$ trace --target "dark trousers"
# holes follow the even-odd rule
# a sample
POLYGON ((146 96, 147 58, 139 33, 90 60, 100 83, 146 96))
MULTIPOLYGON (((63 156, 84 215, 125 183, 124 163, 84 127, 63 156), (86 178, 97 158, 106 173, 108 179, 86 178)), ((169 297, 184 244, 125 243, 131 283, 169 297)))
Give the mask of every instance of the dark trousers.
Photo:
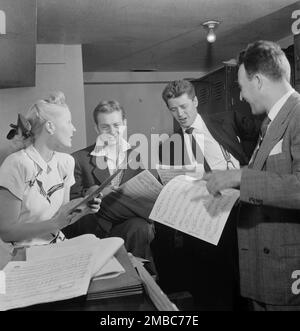
POLYGON ((186 291, 192 294, 194 301, 194 309, 199 311, 210 310, 224 310, 228 311, 237 310, 244 310, 244 303, 239 294, 238 252, 237 245, 236 220, 236 208, 233 208, 220 239, 218 246, 213 245, 160 224, 156 223, 156 231, 155 238, 152 244, 153 248, 154 257, 158 272, 159 283, 163 290, 168 293, 186 291))
POLYGON ((290 306, 274 305, 262 303, 251 299, 248 299, 248 310, 251 311, 259 311, 257 312, 266 311, 264 312, 271 311, 300 311, 300 306, 290 306))
POLYGON ((116 236, 120 237, 124 239, 125 248, 135 256, 144 258, 150 261, 149 269, 155 273, 155 269, 150 244, 154 237, 154 228, 153 223, 149 221, 147 217, 151 210, 152 206, 148 202, 140 201, 135 201, 118 193, 114 193, 103 199, 100 209, 98 213, 85 216, 75 223, 63 229, 65 236, 69 238, 88 233, 92 233, 101 238, 116 236))
POLYGON ((238 251, 236 225, 236 208, 233 208, 226 224, 219 242, 217 246, 211 244, 188 235, 183 235, 183 246, 184 254, 187 260, 187 272, 190 277, 190 291, 194 299, 196 310, 224 310, 229 311, 242 309, 242 300, 239 295, 238 251))

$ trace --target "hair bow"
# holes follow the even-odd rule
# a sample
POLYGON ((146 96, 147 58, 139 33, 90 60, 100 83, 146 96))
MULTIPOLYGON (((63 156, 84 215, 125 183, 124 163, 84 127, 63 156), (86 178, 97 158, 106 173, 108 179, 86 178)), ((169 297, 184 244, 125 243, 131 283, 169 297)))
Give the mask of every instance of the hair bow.
POLYGON ((11 129, 12 128, 9 132, 6 137, 10 140, 14 138, 14 137, 18 134, 19 128, 22 135, 26 140, 28 138, 32 135, 31 130, 31 126, 30 122, 23 116, 24 115, 18 114, 18 117, 17 124, 10 124, 11 129))

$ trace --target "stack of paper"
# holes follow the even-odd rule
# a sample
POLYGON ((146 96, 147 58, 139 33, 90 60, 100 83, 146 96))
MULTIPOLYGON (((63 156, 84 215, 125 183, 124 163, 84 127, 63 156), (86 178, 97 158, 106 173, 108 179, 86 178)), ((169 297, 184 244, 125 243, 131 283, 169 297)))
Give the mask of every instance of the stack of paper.
POLYGON ((88 290, 87 300, 97 300, 101 299, 140 294, 143 292, 143 287, 142 282, 139 276, 133 266, 124 247, 122 247, 115 255, 126 271, 126 272, 119 275, 118 277, 105 279, 99 279, 96 277, 93 279, 88 290))
POLYGON ((113 256, 116 252, 124 243, 123 239, 117 238, 98 239, 93 235, 84 235, 59 244, 34 247, 27 250, 28 261, 9 262, 4 269, 5 277, 5 287, 3 293, 0 294, 0 310, 5 310, 33 305, 35 304, 51 302, 68 299, 84 295, 87 293, 91 277, 97 273, 113 256))
POLYGON ((93 251, 93 265, 91 273, 91 277, 102 275, 102 270, 105 265, 104 273, 113 272, 122 272, 123 268, 120 271, 116 261, 113 265, 109 260, 114 257, 115 252, 124 244, 124 240, 120 238, 114 237, 104 239, 100 239, 92 234, 86 234, 74 238, 70 240, 65 240, 54 245, 34 246, 31 247, 26 250, 26 261, 35 261, 68 255, 78 251, 93 251), (112 270, 108 270, 106 264, 110 262, 109 266, 115 268, 112 270))

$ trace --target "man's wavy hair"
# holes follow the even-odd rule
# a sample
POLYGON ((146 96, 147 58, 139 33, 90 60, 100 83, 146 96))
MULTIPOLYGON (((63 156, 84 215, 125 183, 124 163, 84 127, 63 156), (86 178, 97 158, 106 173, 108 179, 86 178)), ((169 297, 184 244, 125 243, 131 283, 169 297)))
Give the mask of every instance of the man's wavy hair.
POLYGON ((195 95, 195 90, 193 84, 186 80, 177 80, 170 82, 165 88, 162 93, 162 97, 168 107, 168 100, 170 99, 179 97, 184 94, 187 94, 189 98, 193 100, 196 94, 195 95))
POLYGON ((273 42, 269 41, 260 40, 248 45, 248 47, 239 54, 238 61, 239 66, 243 64, 246 72, 249 79, 252 79, 256 73, 260 73, 264 75, 270 79, 274 81, 279 81, 284 78, 290 81, 290 66, 288 61, 284 53, 278 44, 273 42))
POLYGON ((122 114, 122 119, 124 120, 126 117, 125 111, 123 107, 120 105, 118 101, 114 100, 110 100, 108 101, 100 101, 100 102, 96 107, 93 112, 94 123, 95 122, 97 126, 98 124, 98 114, 101 113, 111 113, 115 111, 120 111, 122 114))

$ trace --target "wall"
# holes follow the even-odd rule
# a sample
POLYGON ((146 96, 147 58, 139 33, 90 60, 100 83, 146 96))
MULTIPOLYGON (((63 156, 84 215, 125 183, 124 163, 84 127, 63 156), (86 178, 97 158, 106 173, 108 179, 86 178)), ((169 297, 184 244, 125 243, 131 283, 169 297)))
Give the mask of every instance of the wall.
POLYGON ((0 91, 0 114, 1 118, 0 125, 0 158, 10 142, 6 139, 10 123, 16 123, 18 113, 26 114, 27 110, 35 101, 48 95, 50 91, 60 90, 65 93, 67 103, 71 109, 73 121, 77 131, 73 137, 73 146, 70 152, 86 146, 86 129, 85 125, 84 98, 83 81, 82 60, 81 45, 37 45, 36 72, 36 87, 4 89, 0 91))
POLYGON ((173 129, 173 120, 162 99, 161 94, 164 88, 169 81, 177 79, 190 78, 199 78, 204 74, 200 72, 153 72, 149 73, 121 72, 108 73, 104 72, 92 73, 85 72, 84 77, 85 105, 86 113, 86 121, 87 141, 89 145, 95 141, 96 135, 92 118, 92 114, 93 110, 100 100, 108 100, 115 99, 119 101, 124 108, 127 114, 128 128, 128 135, 135 133, 143 133, 149 138, 151 133, 171 133, 173 129))
POLYGON ((0 88, 22 87, 35 86, 35 76, 36 50, 37 28, 37 0, 0 0, 0 8, 5 14, 5 20, 4 24, 5 30, 5 34, 0 36, 0 73, 0 88))
POLYGON ((281 47, 282 48, 286 48, 293 44, 294 44, 293 34, 292 36, 292 34, 288 36, 282 39, 281 39, 278 41, 277 42, 281 47))
MULTIPOLYGON (((166 108, 164 103, 161 97, 161 93, 166 84, 171 80, 187 78, 199 78, 208 73, 202 72, 146 72, 142 73, 132 72, 84 72, 84 84, 86 121, 87 145, 91 144, 95 141, 96 135, 92 118, 92 114, 93 110, 100 100, 105 100, 116 99, 123 105, 127 113, 128 125, 128 135, 138 132, 144 133, 149 138, 151 133, 169 133, 173 132, 173 121, 171 115, 166 108)), ((293 43, 293 36, 291 35, 278 41, 281 47, 286 48, 293 43)))

